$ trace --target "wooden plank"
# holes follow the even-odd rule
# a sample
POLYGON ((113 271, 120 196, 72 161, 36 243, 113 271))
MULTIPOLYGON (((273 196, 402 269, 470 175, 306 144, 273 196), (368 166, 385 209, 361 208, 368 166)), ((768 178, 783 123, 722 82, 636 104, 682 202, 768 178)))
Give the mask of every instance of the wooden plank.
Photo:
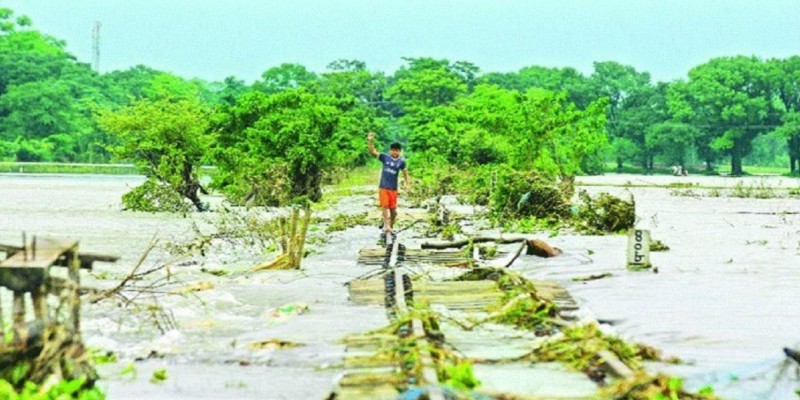
MULTIPOLYGON (((422 322, 418 317, 412 320, 412 333, 415 339, 415 344, 419 350, 419 362, 421 369, 420 374, 421 384, 429 386, 427 399, 431 400, 445 400, 444 392, 439 386, 438 376, 431 352, 432 345, 428 343, 427 336, 424 330, 422 322)), ((400 314, 405 314, 409 312, 405 297, 405 289, 403 275, 399 269, 398 270, 393 263, 389 265, 394 269, 395 283, 395 300, 397 309, 400 314)))
MULTIPOLYGON (((492 298, 503 294, 492 280, 479 280, 477 281, 447 281, 443 282, 431 281, 414 281, 415 295, 421 300, 426 297, 444 300, 451 298, 460 298, 465 301, 492 298)), ((354 280, 349 283, 351 300, 358 301, 362 298, 370 298, 378 295, 381 299, 384 294, 383 280, 379 279, 369 279, 365 280, 354 280)), ((552 281, 531 281, 536 288, 538 296, 546 300, 561 303, 575 303, 571 296, 559 283, 552 281)))
POLYGON ((597 353, 603 365, 607 370, 609 372, 618 378, 628 379, 634 376, 634 372, 613 353, 607 350, 602 350, 597 353))
MULTIPOLYGON (((479 291, 499 291, 494 281, 485 280, 483 281, 446 281, 442 282, 436 281, 413 281, 415 294, 424 291, 432 293, 445 293, 459 291, 468 291, 472 292, 479 291)), ((350 293, 359 292, 376 292, 383 293, 384 287, 383 279, 367 279, 365 280, 354 280, 349 283, 350 293)))
MULTIPOLYGON (((119 260, 120 256, 92 253, 81 253, 79 257, 82 269, 92 269, 94 262, 115 262, 119 260)), ((0 253, 5 253, 10 257, 17 253, 22 252, 23 248, 24 247, 0 244, 0 253)), ((53 265, 68 267, 68 260, 65 258, 60 258, 53 263, 53 265)))
POLYGON ((78 242, 71 241, 40 240, 36 246, 28 246, 27 251, 18 252, 6 259, 0 262, 0 268, 37 268, 44 269, 51 266, 66 253, 74 251, 78 242))

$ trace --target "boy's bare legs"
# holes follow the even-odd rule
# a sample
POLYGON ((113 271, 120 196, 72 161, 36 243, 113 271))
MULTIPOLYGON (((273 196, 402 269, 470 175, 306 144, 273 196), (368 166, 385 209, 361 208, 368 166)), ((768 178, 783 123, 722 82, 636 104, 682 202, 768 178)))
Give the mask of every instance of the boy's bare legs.
POLYGON ((383 230, 384 234, 390 232, 391 232, 392 226, 392 220, 390 214, 390 209, 386 208, 382 208, 383 224, 383 230))
POLYGON ((396 209, 394 208, 388 210, 390 215, 389 218, 390 220, 389 229, 392 233, 394 225, 397 215, 396 209))

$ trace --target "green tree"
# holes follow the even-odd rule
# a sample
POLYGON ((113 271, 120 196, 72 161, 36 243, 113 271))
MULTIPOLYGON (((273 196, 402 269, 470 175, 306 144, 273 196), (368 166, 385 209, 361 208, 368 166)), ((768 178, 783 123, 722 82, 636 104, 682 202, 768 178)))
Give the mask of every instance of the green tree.
POLYGON ((701 110, 700 106, 693 96, 688 83, 684 81, 675 81, 670 84, 667 93, 667 103, 672 122, 686 123, 692 126, 696 129, 694 136, 694 148, 699 158, 705 162, 707 171, 713 171, 715 162, 722 156, 722 152, 711 145, 715 137, 721 134, 722 130, 720 126, 712 126, 702 122, 702 116, 705 111, 701 110))
POLYGON ((126 70, 120 71, 114 71, 101 76, 101 80, 106 87, 106 93, 114 104, 121 105, 126 105, 148 97, 148 92, 156 76, 163 73, 154 69, 141 65, 137 65, 126 70))
POLYGON ((0 115, 4 116, 0 121, 0 131, 3 139, 12 140, 17 137, 41 139, 54 134, 72 134, 91 123, 80 113, 78 103, 70 91, 69 85, 64 81, 49 79, 41 81, 12 86, 0 99, 0 115))
POLYGON ((74 62, 64 50, 65 43, 35 31, 16 31, 5 34, 0 34, 0 95, 6 92, 9 86, 42 80, 59 76, 63 68, 69 63, 74 62))
POLYGON ((447 163, 461 165, 507 164, 519 170, 534 171, 546 176, 553 177, 574 175, 580 171, 598 172, 601 166, 592 163, 591 159, 599 159, 606 146, 604 108, 607 104, 603 99, 582 111, 569 101, 566 92, 557 93, 537 88, 532 89, 524 94, 492 85, 478 85, 472 94, 460 97, 451 104, 422 109, 414 114, 408 114, 402 119, 410 131, 409 138, 414 151, 442 157, 447 163))
POLYGON ((317 202, 322 197, 321 186, 322 175, 338 166, 349 165, 366 147, 366 141, 363 133, 370 128, 370 120, 360 121, 358 113, 348 114, 353 109, 353 103, 343 103, 332 97, 315 95, 301 88, 268 95, 257 91, 249 92, 240 97, 236 105, 226 109, 216 123, 217 140, 213 154, 219 173, 215 175, 214 186, 220 189, 234 202, 241 202, 252 199, 263 205, 280 205, 303 197, 317 202))
POLYGON ((209 112, 199 102, 186 99, 173 100, 168 98, 157 100, 142 99, 117 111, 104 111, 99 114, 98 119, 101 127, 118 138, 120 143, 112 149, 116 156, 133 161, 148 180, 124 196, 123 201, 128 209, 143 211, 181 211, 186 207, 181 199, 188 199, 198 211, 208 208, 199 200, 199 193, 202 189, 199 180, 199 169, 205 158, 210 139, 208 132, 209 122, 209 112))
POLYGON ((529 66, 521 69, 516 73, 487 73, 480 78, 481 82, 492 84, 511 90, 516 90, 523 93, 529 89, 535 87, 557 92, 566 91, 569 95, 569 99, 583 110, 597 97, 591 81, 573 68, 549 68, 538 66, 529 66))
POLYGON ((633 67, 609 61, 594 63, 594 71, 590 77, 597 97, 604 97, 608 99, 608 106, 607 115, 609 136, 614 150, 618 168, 622 168, 623 164, 631 155, 631 148, 637 148, 636 156, 641 162, 643 166, 648 167, 650 158, 644 145, 644 131, 651 123, 660 122, 654 114, 656 108, 650 103, 656 99, 654 89, 650 82, 649 73, 636 71, 633 67), (614 143, 621 140, 623 143, 614 143))
POLYGON ((403 113, 415 113, 425 109, 443 105, 453 102, 458 96, 467 93, 467 86, 459 75, 445 68, 426 69, 412 68, 408 71, 399 72, 395 75, 399 76, 386 93, 387 97, 400 107, 403 113))
POLYGON ((782 119, 783 125, 775 129, 775 134, 784 139, 787 143, 789 156, 790 170, 791 175, 800 173, 800 111, 785 113, 782 119))
POLYGON ((752 140, 762 131, 771 107, 771 96, 768 78, 769 74, 767 65, 755 57, 732 57, 716 58, 691 70, 686 85, 677 85, 670 98, 670 109, 681 121, 690 123, 709 134, 699 136, 705 140, 710 139, 710 148, 731 156, 731 174, 742 175, 742 159, 752 149, 752 140))
POLYGON ((213 105, 222 105, 229 106, 235 104, 238 97, 250 89, 245 83, 244 81, 239 79, 234 76, 228 76, 221 82, 207 82, 203 83, 204 90, 201 91, 204 101, 208 104, 213 105))
POLYGON ((591 104, 584 110, 579 110, 568 98, 566 92, 556 93, 540 89, 531 89, 526 93, 522 104, 525 127, 511 139, 514 144, 513 165, 542 173, 549 176, 573 176, 583 170, 590 173, 597 173, 600 165, 592 164, 592 159, 597 160, 607 147, 607 138, 603 127, 606 122, 604 108, 608 105, 607 100, 601 99, 591 104))
POLYGON ((769 78, 773 91, 774 97, 773 108, 774 112, 768 118, 770 124, 782 125, 776 129, 776 134, 786 140, 789 156, 790 172, 793 174, 800 173, 800 56, 793 56, 783 60, 777 59, 769 60, 768 64, 773 68, 768 69, 771 74, 769 78))
POLYGON ((652 154, 658 154, 662 156, 666 162, 673 165, 678 164, 686 169, 686 161, 689 156, 698 133, 697 129, 688 124, 673 122, 662 122, 649 126, 645 131, 645 145, 652 154))
POLYGON ((374 107, 384 102, 387 85, 387 80, 384 74, 379 72, 373 73, 367 70, 366 65, 363 61, 355 60, 337 60, 328 65, 329 72, 323 73, 320 78, 308 86, 312 92, 326 96, 341 97, 352 97, 364 104, 368 104, 374 107))
POLYGON ((261 74, 262 80, 254 83, 253 88, 268 94, 276 93, 297 88, 304 86, 317 78, 316 74, 308 71, 304 65, 289 63, 284 63, 277 67, 270 68, 261 74))

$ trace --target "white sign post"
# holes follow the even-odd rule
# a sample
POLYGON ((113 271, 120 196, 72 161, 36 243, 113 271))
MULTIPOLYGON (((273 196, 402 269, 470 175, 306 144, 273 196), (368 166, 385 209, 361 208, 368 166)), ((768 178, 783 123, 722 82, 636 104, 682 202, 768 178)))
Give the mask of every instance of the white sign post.
POLYGON ((650 268, 652 265, 650 261, 650 230, 634 229, 630 229, 628 236, 627 259, 627 268, 637 270, 650 268))

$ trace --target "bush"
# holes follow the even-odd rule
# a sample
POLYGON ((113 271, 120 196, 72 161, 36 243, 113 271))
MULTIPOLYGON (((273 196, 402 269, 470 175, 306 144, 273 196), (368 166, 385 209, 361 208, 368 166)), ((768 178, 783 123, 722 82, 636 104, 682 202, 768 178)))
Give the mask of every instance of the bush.
POLYGON ((141 185, 133 189, 122 196, 123 207, 128 210, 150 212, 188 212, 190 209, 190 204, 184 200, 183 196, 169 185, 158 181, 154 178, 149 178, 141 185))
POLYGON ((599 194, 597 198, 591 198, 586 191, 580 191, 579 198, 583 204, 578 207, 578 211, 575 217, 577 220, 575 224, 580 232, 592 234, 616 233, 625 231, 635 225, 635 201, 632 196, 630 202, 606 193, 599 194))
POLYGON ((555 218, 566 218, 569 214, 570 207, 568 198, 561 187, 554 181, 534 172, 524 172, 513 170, 509 168, 502 168, 497 171, 495 186, 491 193, 491 209, 497 216, 512 217, 526 217, 531 216, 542 219, 555 218))

